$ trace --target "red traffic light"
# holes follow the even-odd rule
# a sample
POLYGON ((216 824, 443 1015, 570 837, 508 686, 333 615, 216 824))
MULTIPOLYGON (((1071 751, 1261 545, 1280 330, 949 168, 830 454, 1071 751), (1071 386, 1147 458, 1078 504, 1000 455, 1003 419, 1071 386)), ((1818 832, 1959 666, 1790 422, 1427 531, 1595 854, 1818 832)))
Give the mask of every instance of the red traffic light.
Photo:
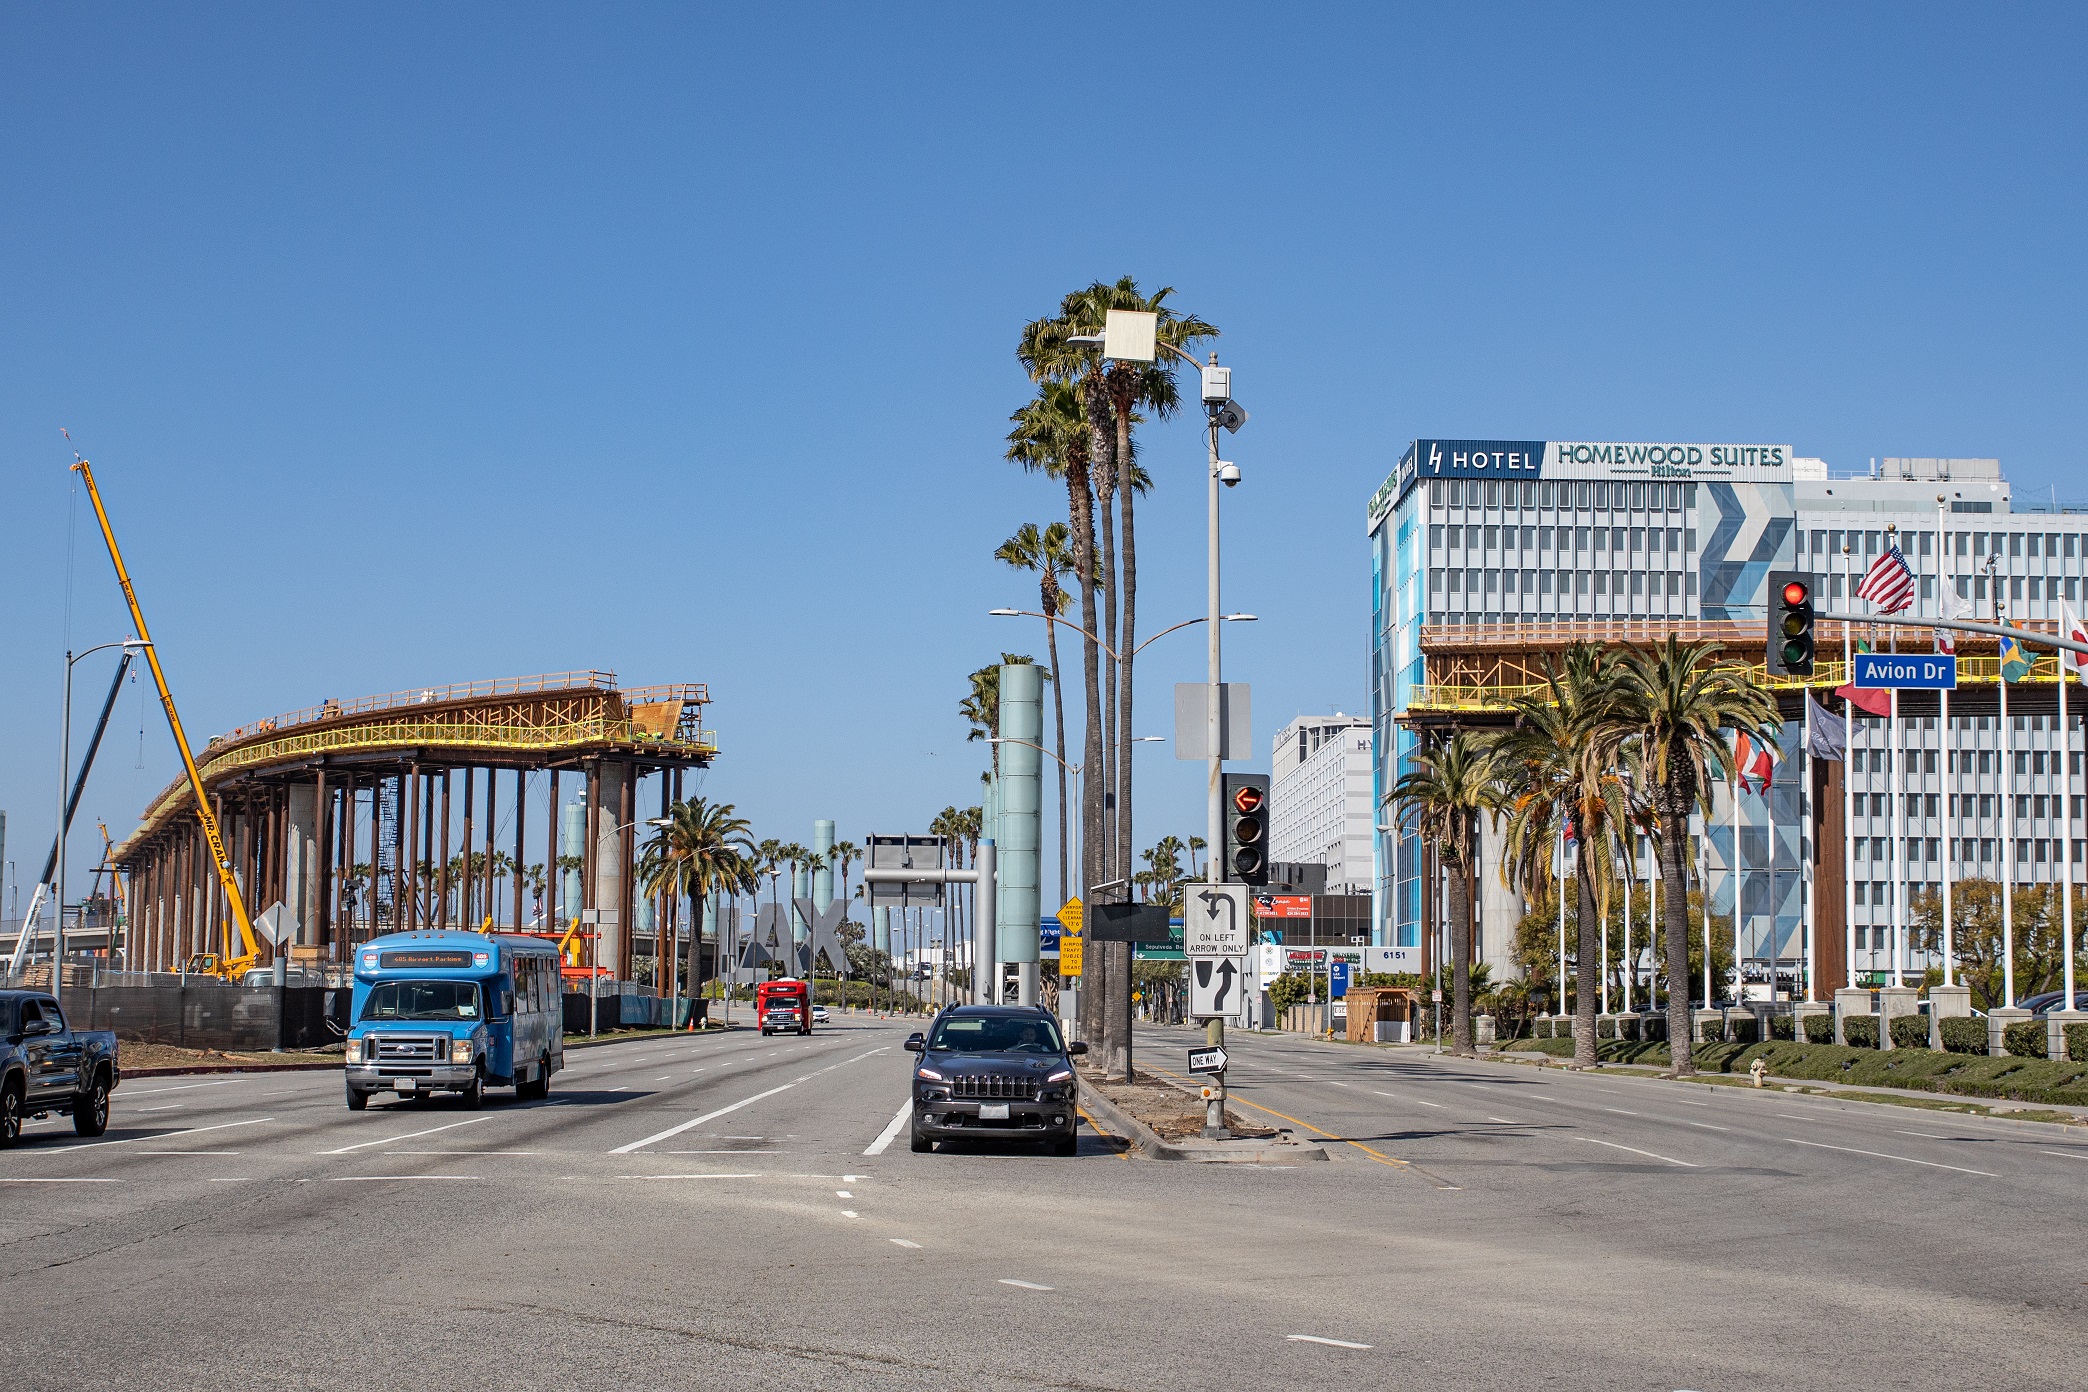
POLYGON ((1806 604, 1809 600, 1809 587, 1803 582, 1794 580, 1786 583, 1782 591, 1783 604, 1794 607, 1806 604))
POLYGON ((1263 804, 1264 796, 1262 790, 1257 787, 1249 785, 1240 787, 1235 791, 1232 799, 1235 809, 1243 815, 1258 811, 1263 804))

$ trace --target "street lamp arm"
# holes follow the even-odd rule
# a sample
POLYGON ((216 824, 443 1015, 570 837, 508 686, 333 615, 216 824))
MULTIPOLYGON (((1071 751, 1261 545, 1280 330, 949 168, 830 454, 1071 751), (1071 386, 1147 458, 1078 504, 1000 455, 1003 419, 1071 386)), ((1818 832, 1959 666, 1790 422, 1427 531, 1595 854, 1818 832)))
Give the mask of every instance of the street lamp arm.
POLYGON ((1199 616, 1173 625, 1154 634, 1132 650, 1133 657, 1160 638, 1186 627, 1197 624, 1209 622, 1208 616, 1199 616))
MULTIPOLYGON (((1098 636, 1067 619, 1037 611, 1006 608, 989 611, 992 615, 1036 617, 1065 626, 1096 642, 1113 660, 1122 661, 1121 656, 1098 636)), ((1173 625, 1154 634, 1131 651, 1133 657, 1160 638, 1186 627, 1210 621, 1209 616, 1198 616, 1173 625)), ((1254 616, 1241 614, 1220 616, 1224 620, 1249 619, 1254 616)))
POLYGON ((1052 751, 1032 742, 1005 737, 995 737, 988 740, 988 744, 1016 744, 1033 749, 1051 758, 1072 773, 1079 775, 1082 771, 1084 765, 1066 761, 1052 751))

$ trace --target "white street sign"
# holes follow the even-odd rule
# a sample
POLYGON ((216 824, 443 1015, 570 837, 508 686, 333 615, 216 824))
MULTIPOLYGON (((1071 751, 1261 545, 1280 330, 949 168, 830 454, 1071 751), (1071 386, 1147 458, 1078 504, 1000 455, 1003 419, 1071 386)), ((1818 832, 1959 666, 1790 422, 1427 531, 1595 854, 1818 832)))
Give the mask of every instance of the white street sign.
POLYGON ((1246 991, 1246 961, 1244 956, 1195 956, 1190 958, 1190 1015, 1196 1019, 1235 1018, 1243 1014, 1246 991))
POLYGON ((1222 1047, 1214 1046, 1200 1049, 1192 1049, 1188 1051, 1188 1071, 1194 1074, 1198 1073, 1221 1074, 1225 1071, 1229 1058, 1222 1047))
POLYGON ((1244 957, 1248 951, 1248 886, 1236 884, 1192 884, 1185 886, 1184 927, 1184 953, 1190 957, 1244 957))

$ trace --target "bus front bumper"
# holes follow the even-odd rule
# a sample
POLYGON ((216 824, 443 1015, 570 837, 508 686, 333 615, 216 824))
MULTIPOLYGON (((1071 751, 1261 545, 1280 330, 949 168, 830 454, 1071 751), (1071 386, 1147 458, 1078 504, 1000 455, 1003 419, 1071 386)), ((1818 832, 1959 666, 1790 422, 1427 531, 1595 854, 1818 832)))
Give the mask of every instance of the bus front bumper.
POLYGON ((400 1065, 350 1064, 345 1069, 348 1085, 365 1092, 392 1091, 405 1095, 419 1092, 460 1091, 468 1089, 479 1073, 475 1064, 400 1065))

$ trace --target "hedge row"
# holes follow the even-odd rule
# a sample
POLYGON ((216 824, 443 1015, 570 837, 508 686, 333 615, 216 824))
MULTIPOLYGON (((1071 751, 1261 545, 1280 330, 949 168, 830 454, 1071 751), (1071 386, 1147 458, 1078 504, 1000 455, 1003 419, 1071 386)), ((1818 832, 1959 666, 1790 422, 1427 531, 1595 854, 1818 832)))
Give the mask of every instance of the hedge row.
POLYGON ((1814 1014, 1805 1017, 1806 1043, 1818 1045, 1833 1045, 1835 1036, 1834 1017, 1830 1014, 1814 1014))
POLYGON ((1917 1013, 1894 1017, 1891 1022, 1890 1033, 1894 1047, 1905 1049, 1930 1047, 1930 1021, 1927 1015, 1917 1013))
MULTIPOLYGON (((2071 1057, 2066 1061, 2009 1057, 1921 1049, 1887 1050, 1775 1042, 1765 1045, 1696 1045, 1691 1055, 1700 1072, 1744 1075, 1754 1058, 1763 1057, 1774 1076, 1846 1085, 1894 1087, 1939 1093, 2057 1105, 2088 1105, 2088 1057, 2071 1057)), ((1667 1067, 1670 1061, 1665 1044, 1619 1041, 1604 1043, 1598 1052, 1604 1061, 1667 1067)), ((2069 1044, 2088 1056, 2088 1026, 2076 1025, 2069 1030, 2069 1044)), ((1528 1041, 1516 1047, 1570 1056, 1570 1041, 1557 1041, 1555 1048, 1528 1041)))
POLYGON ((1940 1030, 1945 1050, 1957 1054, 1987 1055, 1989 1046, 1989 1031, 1985 1019, 1969 1017, 1952 1017, 1940 1020, 1940 1030))
POLYGON ((1875 1050, 1879 1043, 1878 1020, 1875 1015, 1851 1015, 1844 1018, 1842 1024, 1842 1034, 1847 1046, 1875 1050))
POLYGON ((2008 1054, 2015 1057, 2040 1059, 2046 1057, 2048 1044, 2048 1025, 2039 1018, 2014 1022, 2007 1025, 2004 1034, 2004 1045, 2008 1054))

